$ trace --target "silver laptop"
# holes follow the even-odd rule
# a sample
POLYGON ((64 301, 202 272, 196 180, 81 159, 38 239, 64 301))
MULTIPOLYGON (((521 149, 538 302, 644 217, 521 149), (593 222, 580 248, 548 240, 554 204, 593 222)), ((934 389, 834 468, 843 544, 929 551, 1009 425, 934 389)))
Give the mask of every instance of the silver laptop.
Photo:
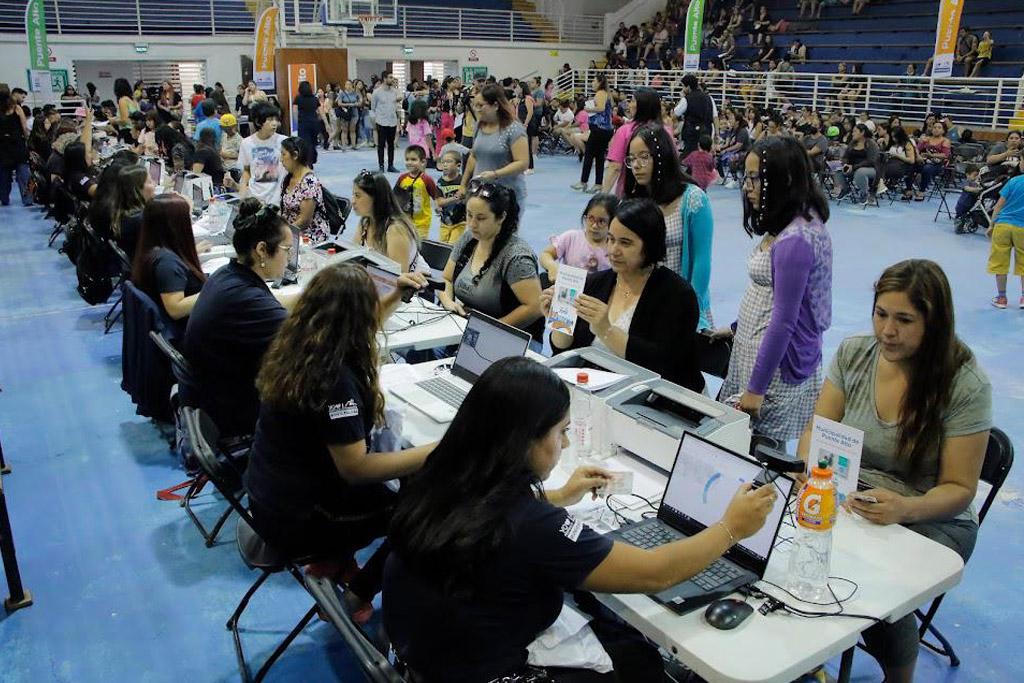
POLYGON ((755 487, 766 485, 778 487, 778 497, 762 528, 754 535, 740 541, 721 558, 697 575, 651 597, 678 613, 685 613, 725 596, 744 586, 754 583, 763 577, 782 522, 793 485, 792 480, 764 469, 761 464, 746 456, 730 451, 687 431, 680 442, 675 461, 656 517, 623 526, 608 535, 615 539, 648 549, 697 534, 720 520, 739 486, 745 482, 753 482, 755 487))
POLYGON ((530 334, 473 310, 470 315, 450 371, 416 383, 393 387, 390 391, 437 422, 446 423, 452 420, 465 397, 475 382, 492 363, 507 357, 519 357, 524 356, 531 339, 530 334))

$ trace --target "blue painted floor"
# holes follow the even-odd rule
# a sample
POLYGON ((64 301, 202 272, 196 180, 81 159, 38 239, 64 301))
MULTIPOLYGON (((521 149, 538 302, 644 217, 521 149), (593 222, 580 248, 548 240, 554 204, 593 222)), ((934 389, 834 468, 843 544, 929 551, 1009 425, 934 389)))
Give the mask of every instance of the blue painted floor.
MULTIPOLYGON (((208 550, 177 504, 157 501, 155 491, 184 479, 155 426, 138 416, 120 388, 120 332, 102 335, 103 307, 86 307, 74 291, 74 271, 66 258, 45 247, 49 226, 36 210, 0 208, 0 430, 5 454, 15 472, 3 478, 24 582, 34 595, 36 605, 9 616, 0 612, 0 682, 237 681, 238 673, 225 620, 254 577, 239 560, 231 531, 218 546, 208 550)), ((1019 361, 1024 335, 1024 311, 991 309, 992 283, 985 271, 987 241, 977 236, 955 236, 946 219, 933 224, 934 204, 901 204, 880 209, 836 208, 829 224, 835 248, 834 323, 826 338, 826 359, 846 335, 870 329, 871 284, 885 266, 905 257, 929 257, 942 264, 953 283, 960 335, 971 345, 993 382, 995 420, 1019 444, 1024 444, 1024 374, 1019 361)), ((962 584, 946 600, 936 622, 956 644, 964 663, 957 671, 927 651, 920 653, 919 681, 1020 681, 1023 660, 1016 641, 1023 629, 1017 577, 1024 576, 1022 466, 1017 466, 990 515, 962 584)), ((575 158, 542 158, 528 182, 529 193, 522 234, 538 250, 550 235, 575 226, 587 197, 567 189, 579 176, 575 158)), ((752 243, 742 231, 739 191, 715 187, 711 191, 716 222, 712 295, 715 315, 721 325, 733 317, 746 282, 745 260, 752 243)), ((297 584, 278 575, 258 592, 243 620, 246 653, 257 666, 311 604, 297 584)), ((317 621, 298 639, 273 670, 270 681, 361 680, 331 627, 317 621)), ((318 171, 334 192, 349 196, 351 180, 360 169, 377 167, 373 152, 322 153, 318 171)), ((869 656, 856 657, 855 681, 875 681, 882 677, 869 656)), ((201 514, 214 518, 221 507, 212 498, 201 514)), ((914 571, 894 558, 892 571, 914 571)), ((1010 297, 1016 302, 1018 282, 1013 282, 1010 297)))

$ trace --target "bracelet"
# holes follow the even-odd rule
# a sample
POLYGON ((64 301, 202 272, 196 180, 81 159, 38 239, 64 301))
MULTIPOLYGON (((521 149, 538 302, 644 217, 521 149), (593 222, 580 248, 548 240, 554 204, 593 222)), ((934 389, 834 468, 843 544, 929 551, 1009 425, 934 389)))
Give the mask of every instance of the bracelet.
POLYGON ((730 543, 730 547, 736 544, 737 540, 729 528, 725 523, 725 522, 720 520, 716 523, 721 526, 727 533, 729 537, 730 543))

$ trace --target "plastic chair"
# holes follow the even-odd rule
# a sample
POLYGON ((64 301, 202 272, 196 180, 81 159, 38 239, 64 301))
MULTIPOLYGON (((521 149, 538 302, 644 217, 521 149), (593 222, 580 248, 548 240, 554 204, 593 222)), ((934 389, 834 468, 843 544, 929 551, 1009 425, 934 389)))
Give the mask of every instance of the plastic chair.
POLYGON ((254 594, 272 574, 287 572, 301 585, 305 585, 299 566, 311 558, 293 558, 275 548, 265 540, 252 516, 242 503, 242 495, 232 483, 241 476, 220 458, 214 444, 219 440, 219 434, 211 419, 200 410, 184 407, 183 412, 198 463, 203 473, 224 497, 239 517, 236 534, 239 553, 246 566, 260 571, 260 575, 247 591, 226 623, 226 627, 232 634, 240 673, 245 683, 258 683, 264 679, 273 665, 314 616, 316 612, 316 605, 312 606, 275 649, 253 677, 245 658, 239 630, 239 620, 254 594))
POLYGON ((121 305, 124 297, 123 286, 131 274, 132 264, 126 253, 112 240, 108 238, 107 243, 114 257, 115 264, 118 269, 117 279, 113 285, 117 293, 117 297, 104 317, 104 334, 107 334, 121 317, 123 312, 121 305))
MULTIPOLYGON (((1014 458, 1014 448, 1007 435, 1000 429, 993 427, 990 433, 980 479, 991 486, 978 514, 980 527, 1006 479, 1012 466, 1014 458)), ((915 614, 920 621, 919 636, 921 644, 936 653, 949 658, 951 667, 959 667, 960 660, 949 641, 932 622, 945 596, 945 593, 932 601, 926 614, 920 610, 915 610, 915 614), (938 645, 928 641, 925 637, 930 633, 938 641, 938 645)))
POLYGON ((378 650, 354 622, 342 603, 338 587, 331 579, 313 576, 307 573, 305 577, 305 585, 326 617, 338 631, 355 657, 367 680, 373 683, 403 683, 407 680, 398 672, 385 655, 378 650))

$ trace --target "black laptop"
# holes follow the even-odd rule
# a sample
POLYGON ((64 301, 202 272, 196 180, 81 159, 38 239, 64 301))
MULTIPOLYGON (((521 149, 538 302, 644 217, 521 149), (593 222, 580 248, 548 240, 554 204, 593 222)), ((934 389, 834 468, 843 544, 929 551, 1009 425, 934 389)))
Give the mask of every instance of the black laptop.
POLYGON ((613 538, 642 548, 651 548, 694 535, 719 521, 739 486, 745 482, 754 482, 754 486, 775 485, 779 489, 775 505, 759 533, 740 541, 721 558, 696 576, 650 597, 681 615, 762 579, 775 544, 794 482, 773 472, 767 472, 761 464, 748 457, 721 447, 687 431, 680 442, 674 464, 656 518, 628 524, 609 534, 613 538))

